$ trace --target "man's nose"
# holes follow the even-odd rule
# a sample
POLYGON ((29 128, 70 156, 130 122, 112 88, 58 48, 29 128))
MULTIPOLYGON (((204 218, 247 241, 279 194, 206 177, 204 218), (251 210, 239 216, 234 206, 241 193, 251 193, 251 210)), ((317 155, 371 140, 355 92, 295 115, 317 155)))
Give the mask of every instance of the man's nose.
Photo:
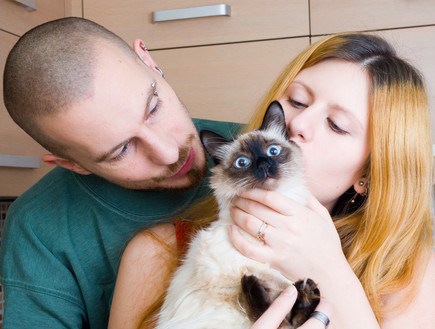
POLYGON ((177 162, 179 158, 179 146, 175 137, 169 131, 162 129, 144 129, 141 137, 140 138, 143 149, 145 156, 149 158, 153 163, 160 165, 169 165, 177 162))

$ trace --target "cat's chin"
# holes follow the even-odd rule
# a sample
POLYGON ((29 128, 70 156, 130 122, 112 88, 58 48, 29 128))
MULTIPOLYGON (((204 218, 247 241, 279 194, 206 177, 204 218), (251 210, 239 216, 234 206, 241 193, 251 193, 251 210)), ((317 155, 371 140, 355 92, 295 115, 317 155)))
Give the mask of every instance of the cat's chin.
POLYGON ((258 188, 260 188, 268 190, 275 190, 277 189, 279 184, 279 180, 275 179, 276 178, 272 178, 268 177, 270 178, 266 178, 258 188))

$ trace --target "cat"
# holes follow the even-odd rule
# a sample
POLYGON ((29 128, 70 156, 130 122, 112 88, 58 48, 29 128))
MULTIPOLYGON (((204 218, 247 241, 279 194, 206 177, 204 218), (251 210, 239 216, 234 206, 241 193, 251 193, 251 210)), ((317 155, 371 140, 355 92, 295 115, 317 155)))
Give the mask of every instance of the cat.
MULTIPOLYGON (((301 152, 298 146, 289 140, 282 108, 279 102, 275 101, 270 104, 259 129, 241 135, 232 141, 210 131, 201 131, 200 135, 202 143, 215 162, 210 182, 219 206, 219 217, 207 228, 199 231, 190 244, 189 249, 182 264, 177 270, 169 287, 158 320, 157 329, 208 329, 249 328, 268 307, 275 298, 292 282, 268 265, 257 262, 242 255, 230 243, 227 227, 232 223, 229 211, 232 199, 245 190, 256 188, 275 190, 305 205, 308 192, 303 178, 301 152)), ((308 278, 295 283, 298 293, 298 300, 293 308, 279 328, 296 328, 306 321, 318 304, 320 294, 314 282, 308 278)), ((262 242, 243 232, 247 238, 258 243, 262 242)))

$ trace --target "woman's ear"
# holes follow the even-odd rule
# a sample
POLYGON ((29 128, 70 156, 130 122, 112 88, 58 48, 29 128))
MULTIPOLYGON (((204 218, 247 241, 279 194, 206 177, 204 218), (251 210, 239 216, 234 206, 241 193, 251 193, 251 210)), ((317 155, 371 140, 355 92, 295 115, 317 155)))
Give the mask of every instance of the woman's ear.
POLYGON ((367 187, 368 182, 367 179, 363 178, 361 178, 356 182, 355 182, 353 186, 355 191, 359 194, 365 194, 367 191, 368 185, 367 187))
POLYGON ((62 167, 63 168, 70 170, 83 175, 87 175, 91 174, 91 172, 83 168, 74 162, 59 157, 53 154, 46 154, 41 157, 42 161, 48 164, 62 167))
POLYGON ((141 39, 136 39, 133 44, 133 49, 140 58, 146 65, 152 69, 157 71, 159 73, 161 72, 156 68, 158 67, 156 63, 152 58, 148 51, 148 50, 144 43, 141 39))

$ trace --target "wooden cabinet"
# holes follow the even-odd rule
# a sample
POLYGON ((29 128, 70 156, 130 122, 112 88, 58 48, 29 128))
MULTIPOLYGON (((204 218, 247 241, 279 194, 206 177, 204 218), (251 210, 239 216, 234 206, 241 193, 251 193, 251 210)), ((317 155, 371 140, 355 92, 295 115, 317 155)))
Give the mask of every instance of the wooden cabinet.
POLYGON ((310 0, 311 32, 314 35, 334 33, 348 31, 371 31, 375 30, 399 28, 435 24, 435 1, 431 0, 367 0, 363 1, 359 0, 310 0))
MULTIPOLYGON (((18 36, 34 26, 49 20, 59 18, 64 16, 64 1, 54 0, 37 0, 37 11, 28 11, 23 5, 11 0, 0 0, 0 30, 0 52, 0 58, 1 76, 3 76, 3 71, 7 56, 9 52, 18 39, 18 36)), ((3 102, 3 79, 0 79, 0 124, 0 154, 36 157, 48 152, 40 146, 14 123, 7 112, 3 102)), ((7 167, 0 166, 0 197, 11 197, 18 196, 31 186, 53 167, 41 163, 40 169, 34 169, 7 167)))
POLYGON ((34 1, 36 4, 36 10, 31 9, 25 5, 15 0, 0 0, 0 29, 20 36, 33 27, 47 21, 53 20, 59 18, 64 17, 65 13, 65 0, 40 0, 34 1))
POLYGON ((151 51, 151 55, 165 73, 165 77, 172 86, 193 117, 247 123, 263 95, 267 91, 279 74, 294 56, 309 45, 309 37, 303 38, 297 38, 212 46, 174 49, 158 51, 151 51))
POLYGON ((307 36, 309 32, 309 9, 307 0, 276 0, 272 1, 258 0, 229 0, 222 2, 218 2, 210 0, 185 0, 181 1, 167 0, 149 0, 145 1, 125 0, 121 2, 114 0, 84 0, 83 5, 84 16, 99 23, 118 34, 130 44, 138 37, 143 38, 150 49, 155 49, 202 45, 281 38, 299 36, 307 36), (157 11, 215 5, 221 3, 227 4, 231 11, 231 16, 219 16, 153 23, 152 14, 157 11))

